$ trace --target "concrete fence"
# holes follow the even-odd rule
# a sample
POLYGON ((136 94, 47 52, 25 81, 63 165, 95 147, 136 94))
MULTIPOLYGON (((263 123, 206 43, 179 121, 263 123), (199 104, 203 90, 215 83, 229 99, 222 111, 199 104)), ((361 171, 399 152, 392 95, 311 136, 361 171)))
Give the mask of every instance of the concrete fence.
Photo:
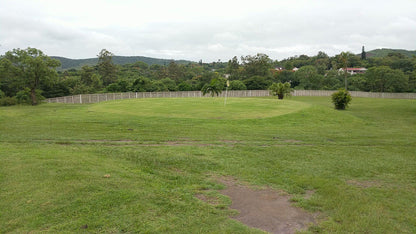
MULTIPOLYGON (((147 98, 176 98, 199 97, 210 97, 209 94, 203 96, 201 91, 180 91, 178 92, 138 92, 116 93, 88 94, 84 94, 69 96, 45 99, 45 101, 49 103, 58 103, 81 104, 95 103, 114 100, 124 99, 147 98)), ((350 91, 351 97, 380 98, 405 99, 416 99, 416 93, 378 93, 355 91, 350 91)), ((226 92, 228 97, 257 97, 268 96, 270 95, 268 90, 234 90, 226 92)), ((291 96, 329 96, 336 91, 319 90, 294 90, 291 96)), ((226 93, 224 90, 218 97, 225 97, 226 93)))

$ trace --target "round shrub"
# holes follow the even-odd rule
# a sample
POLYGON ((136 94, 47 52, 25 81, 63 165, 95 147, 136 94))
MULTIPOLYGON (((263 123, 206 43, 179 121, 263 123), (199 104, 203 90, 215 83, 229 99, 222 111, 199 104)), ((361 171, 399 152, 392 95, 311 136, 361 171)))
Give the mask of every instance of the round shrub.
POLYGON ((0 106, 9 106, 16 105, 17 103, 17 101, 15 97, 2 97, 4 98, 0 98, 0 106))
POLYGON ((339 90, 331 95, 332 101, 334 103, 335 107, 335 109, 342 110, 346 109, 351 101, 352 99, 351 95, 350 94, 347 90, 343 89, 339 89, 339 90))
POLYGON ((242 81, 238 80, 233 80, 229 82, 229 90, 247 90, 247 87, 246 86, 242 81))
POLYGON ((269 87, 270 95, 274 96, 278 96, 278 99, 282 99, 286 96, 290 96, 292 90, 291 87, 290 83, 288 82, 283 83, 279 82, 280 83, 274 83, 269 87))

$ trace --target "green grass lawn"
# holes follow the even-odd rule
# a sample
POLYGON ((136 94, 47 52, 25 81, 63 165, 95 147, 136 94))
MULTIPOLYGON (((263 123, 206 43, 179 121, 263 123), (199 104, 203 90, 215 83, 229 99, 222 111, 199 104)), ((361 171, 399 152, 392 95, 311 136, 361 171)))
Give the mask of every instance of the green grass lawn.
POLYGON ((159 232, 180 233, 260 233, 228 217, 236 212, 227 208, 231 201, 217 191, 224 187, 214 179, 220 176, 230 176, 253 185, 264 186, 286 191, 292 195, 293 205, 319 214, 318 223, 310 228, 310 232, 371 233, 416 233, 416 100, 406 100, 354 98, 349 110, 335 111, 328 97, 293 97, 284 101, 271 98, 228 98, 226 107, 222 98, 145 99, 123 100, 84 105, 58 104, 44 104, 36 107, 26 106, 0 107, 0 233, 15 232, 134 232, 155 233, 159 232), (201 193, 218 199, 215 204, 205 203, 194 196, 201 193), (308 191, 313 191, 312 197, 308 199, 303 195, 308 191))

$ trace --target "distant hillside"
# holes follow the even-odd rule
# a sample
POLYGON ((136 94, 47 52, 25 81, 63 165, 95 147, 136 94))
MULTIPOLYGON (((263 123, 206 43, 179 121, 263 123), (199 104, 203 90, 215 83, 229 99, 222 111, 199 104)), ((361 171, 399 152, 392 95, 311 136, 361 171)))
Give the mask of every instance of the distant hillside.
MULTIPOLYGON (((131 64, 140 61, 144 62, 150 65, 156 64, 161 65, 169 64, 172 61, 179 64, 184 64, 193 63, 195 62, 184 60, 161 59, 139 56, 113 56, 113 62, 118 65, 131 64)), ((85 65, 93 66, 97 64, 99 58, 77 59, 70 59, 62 57, 56 56, 50 56, 51 58, 59 60, 61 63, 61 67, 58 68, 58 70, 79 69, 85 65)))
POLYGON ((367 57, 384 57, 393 52, 394 53, 400 53, 408 57, 416 56, 416 50, 414 51, 405 50, 401 49, 391 49, 384 48, 380 49, 377 49, 366 52, 367 53, 367 57))

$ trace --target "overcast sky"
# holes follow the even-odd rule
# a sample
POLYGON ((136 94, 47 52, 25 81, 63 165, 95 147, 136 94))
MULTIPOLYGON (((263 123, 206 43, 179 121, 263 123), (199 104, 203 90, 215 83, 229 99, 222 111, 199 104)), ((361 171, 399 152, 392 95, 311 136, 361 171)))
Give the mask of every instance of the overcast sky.
POLYGON ((172 1, 146 0, 0 0, 0 55, 14 48, 36 47, 50 56, 61 56, 71 58, 87 58, 96 57, 100 50, 105 48, 116 55, 133 56, 143 56, 172 59, 183 59, 210 62, 219 60, 227 61, 234 56, 254 55, 258 53, 265 53, 271 58, 280 60, 291 56, 304 54, 314 56, 321 50, 332 56, 343 51, 360 53, 363 44, 367 50, 382 48, 390 48, 416 50, 416 0, 361 0, 293 0, 289 1, 275 0, 236 1, 218 0, 200 1, 176 0, 172 1))

